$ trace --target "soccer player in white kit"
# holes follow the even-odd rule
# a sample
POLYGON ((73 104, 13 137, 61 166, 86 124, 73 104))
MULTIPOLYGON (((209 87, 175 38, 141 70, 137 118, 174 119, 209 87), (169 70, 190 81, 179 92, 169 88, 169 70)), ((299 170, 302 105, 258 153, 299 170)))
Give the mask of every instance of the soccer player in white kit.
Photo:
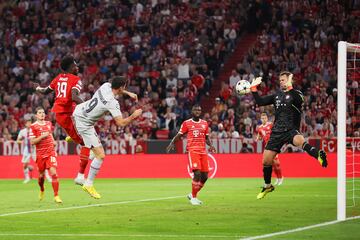
POLYGON ((76 106, 73 114, 76 130, 82 138, 86 147, 90 148, 94 152, 95 157, 90 166, 88 176, 83 186, 83 190, 89 193, 93 198, 97 199, 101 198, 100 194, 94 189, 93 182, 103 162, 105 155, 104 149, 94 127, 96 123, 106 112, 110 112, 115 121, 118 126, 123 127, 129 124, 136 118, 142 114, 142 109, 136 109, 128 118, 122 118, 119 102, 117 101, 116 97, 121 94, 126 94, 133 98, 135 94, 125 90, 127 81, 126 77, 118 76, 113 78, 112 82, 105 83, 96 91, 91 99, 76 106))
POLYGON ((29 119, 25 121, 25 128, 21 129, 17 137, 17 143, 21 143, 25 144, 23 146, 22 159, 21 161, 23 165, 24 176, 24 180, 23 183, 28 183, 30 180, 30 173, 33 169, 33 168, 30 163, 31 159, 36 160, 36 156, 35 149, 30 143, 30 139, 29 136, 30 132, 31 120, 29 119))

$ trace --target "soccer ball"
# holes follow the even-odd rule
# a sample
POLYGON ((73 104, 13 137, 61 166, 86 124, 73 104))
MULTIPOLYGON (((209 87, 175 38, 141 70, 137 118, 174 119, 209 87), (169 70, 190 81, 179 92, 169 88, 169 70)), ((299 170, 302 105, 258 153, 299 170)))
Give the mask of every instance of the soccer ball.
POLYGON ((242 80, 238 81, 235 87, 236 92, 240 95, 242 95, 246 94, 250 92, 250 83, 246 80, 242 80))

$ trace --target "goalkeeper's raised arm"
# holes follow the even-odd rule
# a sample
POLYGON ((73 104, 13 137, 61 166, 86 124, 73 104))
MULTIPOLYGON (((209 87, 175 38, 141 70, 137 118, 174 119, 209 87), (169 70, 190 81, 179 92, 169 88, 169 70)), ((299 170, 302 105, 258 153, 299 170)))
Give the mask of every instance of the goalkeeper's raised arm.
POLYGON ((258 106, 263 106, 272 104, 274 103, 275 95, 273 94, 265 96, 260 96, 257 91, 257 87, 261 84, 262 80, 261 76, 256 78, 254 78, 251 84, 251 86, 250 88, 255 100, 256 104, 260 105, 258 106))

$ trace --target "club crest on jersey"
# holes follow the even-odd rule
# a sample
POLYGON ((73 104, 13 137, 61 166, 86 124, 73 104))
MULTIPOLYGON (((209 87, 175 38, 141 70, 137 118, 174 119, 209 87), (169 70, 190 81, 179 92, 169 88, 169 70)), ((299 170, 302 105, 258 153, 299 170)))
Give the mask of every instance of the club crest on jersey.
POLYGON ((195 128, 195 126, 192 126, 192 128, 195 128))
POLYGON ((194 130, 193 133, 194 137, 198 137, 200 133, 198 130, 194 130))
POLYGON ((203 129, 205 129, 205 125, 201 125, 203 129))

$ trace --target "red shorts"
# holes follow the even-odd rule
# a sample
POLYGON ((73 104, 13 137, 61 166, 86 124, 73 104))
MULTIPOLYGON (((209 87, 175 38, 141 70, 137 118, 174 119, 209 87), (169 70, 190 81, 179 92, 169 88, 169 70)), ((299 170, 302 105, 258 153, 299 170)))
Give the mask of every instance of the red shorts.
POLYGON ((209 163, 207 153, 203 154, 191 152, 189 152, 188 155, 189 164, 191 169, 191 171, 198 170, 199 170, 202 172, 209 172, 209 163))
POLYGON ((71 113, 56 113, 56 117, 55 115, 56 121, 66 132, 73 140, 75 142, 79 144, 84 145, 82 138, 79 135, 76 130, 73 122, 71 113))
POLYGON ((37 158, 36 161, 37 166, 40 173, 45 171, 45 170, 50 168, 52 167, 57 168, 57 163, 56 156, 52 155, 53 156, 49 156, 41 158, 37 158))

